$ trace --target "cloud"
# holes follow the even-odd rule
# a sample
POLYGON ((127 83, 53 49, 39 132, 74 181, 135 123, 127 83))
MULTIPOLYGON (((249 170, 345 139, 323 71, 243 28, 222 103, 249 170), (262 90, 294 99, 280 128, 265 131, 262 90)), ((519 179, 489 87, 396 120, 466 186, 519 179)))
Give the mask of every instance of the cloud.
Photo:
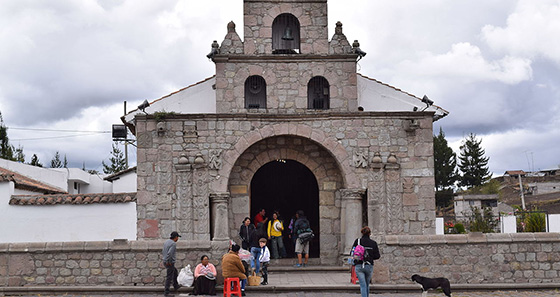
POLYGON ((447 78, 452 78, 463 83, 468 83, 490 81, 496 81, 508 84, 516 84, 522 81, 531 79, 532 74, 531 61, 527 59, 516 58, 509 56, 494 61, 490 61, 484 58, 480 49, 472 44, 464 42, 464 43, 453 44, 450 50, 446 53, 439 55, 428 52, 422 53, 420 59, 416 61, 406 60, 397 65, 396 70, 416 77, 421 76, 431 79, 436 79, 440 77, 447 78))
POLYGON ((514 12, 507 19, 507 25, 503 27, 487 24, 482 30, 482 37, 494 51, 508 55, 533 58, 537 57, 549 59, 560 65, 560 37, 560 2, 556 0, 542 0, 538 1, 528 0, 519 0, 514 12))

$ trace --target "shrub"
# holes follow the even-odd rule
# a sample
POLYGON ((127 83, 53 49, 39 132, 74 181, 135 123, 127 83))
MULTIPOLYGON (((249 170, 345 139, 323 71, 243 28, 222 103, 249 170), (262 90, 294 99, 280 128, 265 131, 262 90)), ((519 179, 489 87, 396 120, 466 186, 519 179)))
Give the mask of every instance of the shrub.
POLYGON ((499 221, 494 218, 491 208, 485 207, 482 212, 478 207, 471 207, 471 216, 469 219, 469 231, 472 232, 495 233, 494 229, 498 226, 499 221))
POLYGON ((546 218, 545 213, 539 212, 531 212, 533 213, 528 213, 525 219, 525 231, 528 232, 546 232, 546 218))
POLYGON ((458 234, 462 234, 466 233, 466 231, 464 225, 462 223, 458 223, 456 224, 455 225, 455 229, 458 234))

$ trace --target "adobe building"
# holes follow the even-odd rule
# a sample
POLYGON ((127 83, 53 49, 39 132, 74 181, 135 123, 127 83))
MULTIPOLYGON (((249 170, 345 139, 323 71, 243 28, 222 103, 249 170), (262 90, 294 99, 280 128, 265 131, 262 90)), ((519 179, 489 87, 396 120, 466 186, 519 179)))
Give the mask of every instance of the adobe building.
POLYGON ((239 242, 238 229, 246 216, 254 217, 259 208, 265 208, 269 216, 274 209, 280 211, 286 226, 298 208, 305 212, 316 235, 311 244, 311 257, 320 257, 320 263, 335 264, 349 251, 362 226, 371 226, 374 235, 412 235, 435 234, 435 214, 432 122, 447 115, 446 111, 434 105, 427 97, 423 99, 357 73, 357 62, 365 56, 357 40, 351 44, 343 33, 341 22, 337 23, 334 34, 329 41, 326 0, 244 0, 243 40, 238 34, 234 22, 227 24, 227 34, 221 44, 214 42, 209 57, 216 65, 215 76, 153 101, 123 116, 122 120, 137 137, 137 190, 138 240, 165 239, 172 230, 178 230, 183 240, 222 244, 230 239, 239 242))

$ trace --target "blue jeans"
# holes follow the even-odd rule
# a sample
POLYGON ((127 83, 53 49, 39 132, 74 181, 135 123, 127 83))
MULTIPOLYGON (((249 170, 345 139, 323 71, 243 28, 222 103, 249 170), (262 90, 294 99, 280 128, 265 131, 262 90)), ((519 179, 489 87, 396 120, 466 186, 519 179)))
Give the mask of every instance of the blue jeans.
POLYGON ((355 271, 359 281, 360 285, 361 297, 365 297, 369 296, 369 293, 370 281, 372 277, 373 271, 373 265, 369 264, 366 264, 362 266, 362 264, 359 264, 355 266, 355 271))
POLYGON ((256 247, 252 247, 251 250, 251 256, 252 254, 251 263, 251 267, 255 269, 256 274, 258 274, 260 270, 260 264, 259 260, 261 252, 261 249, 256 247), (256 265, 256 268, 255 267, 256 265))

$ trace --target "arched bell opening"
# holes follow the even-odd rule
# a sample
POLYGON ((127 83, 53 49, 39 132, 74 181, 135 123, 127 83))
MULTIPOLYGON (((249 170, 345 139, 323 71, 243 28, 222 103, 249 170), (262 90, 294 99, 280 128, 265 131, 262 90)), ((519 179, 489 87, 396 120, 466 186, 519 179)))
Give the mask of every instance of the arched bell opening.
POLYGON ((296 54, 300 53, 300 24, 298 19, 293 15, 288 13, 284 13, 277 16, 274 20, 272 26, 272 44, 273 54, 296 54))

